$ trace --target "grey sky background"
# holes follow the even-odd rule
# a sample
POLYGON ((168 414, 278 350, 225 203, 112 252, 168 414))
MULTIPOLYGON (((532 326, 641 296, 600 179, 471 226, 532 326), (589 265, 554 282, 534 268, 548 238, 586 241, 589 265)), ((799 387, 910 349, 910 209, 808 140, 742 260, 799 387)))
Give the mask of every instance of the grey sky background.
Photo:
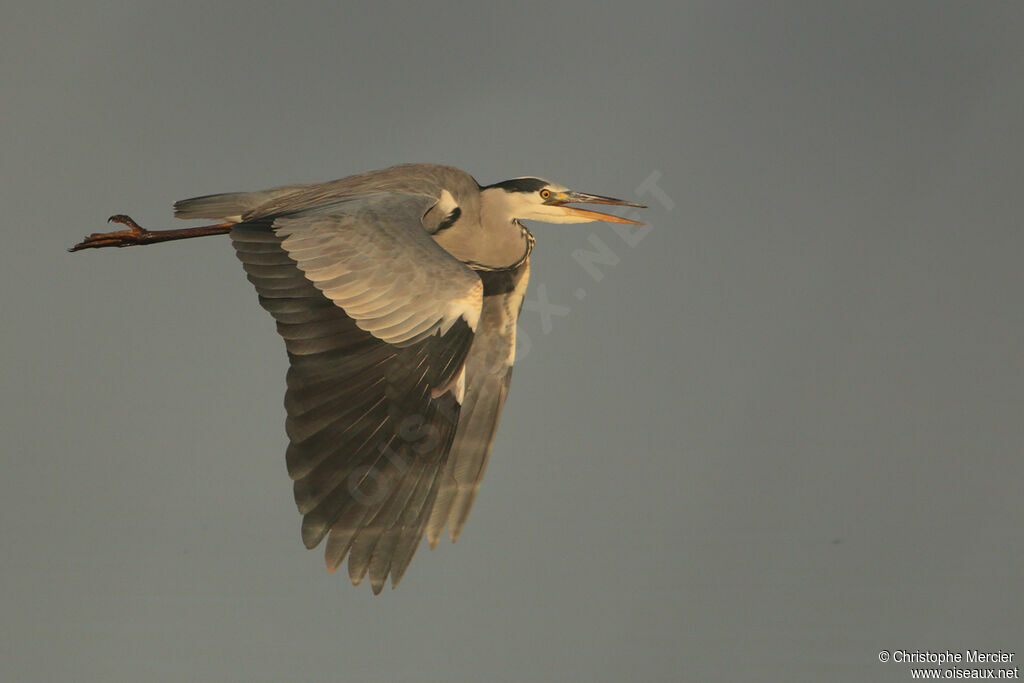
POLYGON ((877 662, 878 650, 1004 649, 1024 658, 1024 459, 1023 225, 1024 7, 1021 3, 391 3, 88 2, 8 6, 0 31, 4 235, 0 484, 0 677, 5 681, 557 680, 904 681, 909 665, 877 662), (626 242, 607 225, 531 226, 537 239, 529 301, 544 293, 560 309, 547 332, 536 310, 522 314, 523 350, 483 488, 460 542, 418 552, 399 589, 377 596, 323 570, 322 551, 305 552, 284 463, 284 349, 224 237, 70 255, 63 250, 122 211, 151 228, 170 227, 171 201, 199 194, 321 181, 408 161, 449 162, 488 183, 529 173, 587 191, 647 201, 650 230, 626 242), (598 281, 572 257, 597 239, 615 255, 598 281), (653 174, 670 203, 636 191, 653 174))

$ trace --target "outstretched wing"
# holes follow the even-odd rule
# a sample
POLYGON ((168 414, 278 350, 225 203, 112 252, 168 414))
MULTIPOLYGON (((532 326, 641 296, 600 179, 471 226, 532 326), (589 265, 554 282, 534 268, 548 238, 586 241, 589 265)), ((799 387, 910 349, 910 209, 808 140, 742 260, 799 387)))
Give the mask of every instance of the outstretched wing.
POLYGON ((374 592, 380 592, 389 574, 396 585, 406 569, 426 529, 459 420, 465 363, 480 316, 483 286, 476 274, 435 244, 418 221, 434 201, 429 196, 390 194, 368 195, 325 207, 237 225, 230 234, 237 253, 259 294, 261 303, 276 319, 290 358, 286 396, 287 464, 303 519, 302 538, 310 549, 327 537, 326 562, 332 572, 348 556, 349 577, 358 584, 368 573, 374 592))
POLYGON ((483 477, 511 379, 516 347, 516 327, 529 277, 529 260, 513 271, 479 272, 484 284, 484 300, 480 322, 466 362, 466 391, 453 444, 442 474, 436 501, 427 526, 427 536, 432 548, 436 546, 446 525, 452 542, 457 539, 465 524, 483 477))

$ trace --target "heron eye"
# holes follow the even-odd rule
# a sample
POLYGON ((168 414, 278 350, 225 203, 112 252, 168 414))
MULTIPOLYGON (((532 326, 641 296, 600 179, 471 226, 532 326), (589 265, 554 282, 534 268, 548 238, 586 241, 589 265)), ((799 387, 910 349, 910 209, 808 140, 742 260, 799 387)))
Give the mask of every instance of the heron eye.
POLYGON ((551 192, 547 189, 543 189, 542 191, 541 189, 540 195, 542 199, 547 199, 551 196, 551 192))

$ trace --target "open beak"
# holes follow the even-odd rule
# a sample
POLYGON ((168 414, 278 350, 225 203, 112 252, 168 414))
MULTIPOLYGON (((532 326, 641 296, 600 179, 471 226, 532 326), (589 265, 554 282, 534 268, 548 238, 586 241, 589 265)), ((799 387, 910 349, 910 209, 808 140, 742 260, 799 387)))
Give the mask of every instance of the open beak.
POLYGON ((566 214, 582 218, 588 221, 600 221, 622 223, 634 225, 645 225, 640 222, 610 214, 567 206, 565 204, 576 203, 591 203, 613 205, 640 208, 648 208, 644 205, 610 197, 571 191, 557 193, 549 199, 547 203, 561 208, 566 214))

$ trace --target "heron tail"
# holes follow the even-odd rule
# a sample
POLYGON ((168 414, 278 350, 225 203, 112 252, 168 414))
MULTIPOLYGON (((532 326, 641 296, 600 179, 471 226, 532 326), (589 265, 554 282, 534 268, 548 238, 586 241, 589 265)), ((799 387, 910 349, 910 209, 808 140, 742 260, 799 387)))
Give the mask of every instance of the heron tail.
POLYGON ((262 193, 235 192, 202 196, 176 201, 174 205, 174 217, 185 219, 206 218, 216 219, 238 217, 261 203, 262 193))

